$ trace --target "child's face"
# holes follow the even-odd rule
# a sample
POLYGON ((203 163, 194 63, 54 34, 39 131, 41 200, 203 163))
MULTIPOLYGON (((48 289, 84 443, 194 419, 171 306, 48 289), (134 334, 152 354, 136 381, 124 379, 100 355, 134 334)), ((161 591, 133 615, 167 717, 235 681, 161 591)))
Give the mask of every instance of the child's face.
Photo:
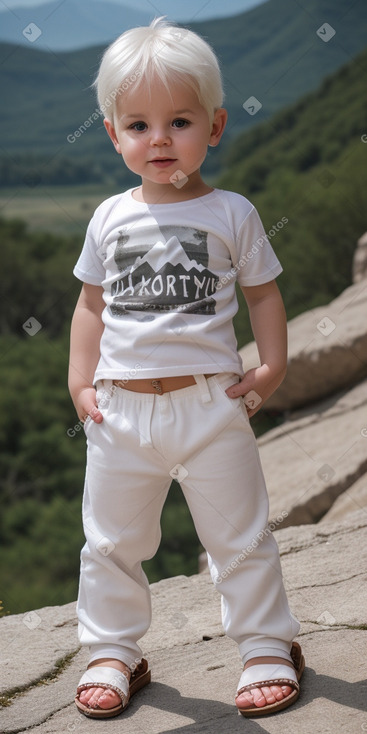
POLYGON ((169 92, 161 81, 157 80, 148 89, 144 84, 117 99, 113 125, 105 119, 105 127, 113 142, 117 152, 121 154, 127 167, 142 178, 143 188, 158 194, 162 192, 161 185, 173 187, 176 175, 181 183, 186 176, 185 192, 189 193, 190 186, 197 186, 200 175, 200 167, 205 158, 209 144, 214 145, 218 143, 223 132, 226 120, 226 112, 222 109, 216 111, 213 123, 210 125, 208 113, 200 103, 194 91, 184 84, 171 84, 169 92))

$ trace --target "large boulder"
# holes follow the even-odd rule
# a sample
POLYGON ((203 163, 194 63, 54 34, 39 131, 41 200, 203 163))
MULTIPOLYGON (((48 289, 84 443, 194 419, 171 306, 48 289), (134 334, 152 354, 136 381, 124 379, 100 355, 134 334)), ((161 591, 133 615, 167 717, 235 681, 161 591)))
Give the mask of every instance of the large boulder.
MULTIPOLYGON (((354 494, 349 494, 349 490, 367 471, 367 379, 347 392, 341 393, 318 404, 291 415, 289 420, 263 435, 258 441, 261 459, 270 497, 270 519, 279 527, 317 522, 330 510, 337 499, 348 494, 349 502, 353 501, 354 494)), ((358 490, 359 504, 354 504, 354 509, 365 506, 366 495, 358 490)))
POLYGON ((319 524, 334 521, 343 521, 344 519, 348 519, 348 515, 352 514, 357 511, 355 510, 362 509, 367 512, 367 472, 360 477, 360 478, 341 494, 340 494, 326 514, 321 519, 319 524))
MULTIPOLYGON (((354 385, 367 376, 367 280, 362 280, 348 288, 337 298, 329 304, 306 312, 294 318, 288 323, 289 341, 289 355, 287 376, 281 385, 265 404, 266 410, 286 411, 308 405, 336 392, 354 385)), ((260 364, 256 343, 252 342, 239 351, 245 371, 260 364)))

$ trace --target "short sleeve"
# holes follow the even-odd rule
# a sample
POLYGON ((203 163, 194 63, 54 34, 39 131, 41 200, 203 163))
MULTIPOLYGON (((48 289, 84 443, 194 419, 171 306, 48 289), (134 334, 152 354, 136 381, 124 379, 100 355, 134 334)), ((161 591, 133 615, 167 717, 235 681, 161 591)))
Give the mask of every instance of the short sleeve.
POLYGON ((105 269, 103 263, 103 259, 99 254, 99 243, 96 234, 95 218, 93 217, 88 226, 84 244, 79 258, 74 268, 73 272, 76 277, 87 284, 96 285, 101 285, 105 277, 105 269))
POLYGON ((251 211, 241 225, 236 239, 238 259, 236 265, 238 283, 242 286, 254 286, 263 284, 269 282, 277 277, 282 271, 282 267, 271 246, 256 208, 252 207, 251 211))

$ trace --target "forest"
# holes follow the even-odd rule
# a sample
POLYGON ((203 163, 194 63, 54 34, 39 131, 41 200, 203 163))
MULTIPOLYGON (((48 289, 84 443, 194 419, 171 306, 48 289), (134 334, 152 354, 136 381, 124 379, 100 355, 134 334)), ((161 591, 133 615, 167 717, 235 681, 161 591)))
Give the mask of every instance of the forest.
MULTIPOLYGON (((2 614, 20 612, 48 605, 62 604, 76 599, 80 550, 82 545, 81 505, 85 460, 85 440, 67 390, 67 372, 70 320, 81 285, 71 274, 83 242, 79 232, 65 236, 54 232, 32 231, 21 218, 0 220, 2 256, 0 343, 0 446, 1 456, 0 495, 2 507, 0 522, 2 614)), ((323 83, 318 90, 231 141, 221 155, 224 163, 214 185, 243 193, 257 206, 273 246, 285 269, 279 281, 289 318, 331 300, 350 284, 352 260, 356 242, 366 229, 367 144, 365 80, 367 60, 366 51, 323 83)), ((173 485, 162 518, 163 539, 157 556, 144 565, 151 582, 171 575, 196 573, 200 546, 178 485, 173 485)), ((239 347, 253 339, 243 301, 239 297, 240 307, 234 321, 239 347)), ((282 416, 267 414, 266 408, 252 421, 256 434, 282 420, 282 416)))

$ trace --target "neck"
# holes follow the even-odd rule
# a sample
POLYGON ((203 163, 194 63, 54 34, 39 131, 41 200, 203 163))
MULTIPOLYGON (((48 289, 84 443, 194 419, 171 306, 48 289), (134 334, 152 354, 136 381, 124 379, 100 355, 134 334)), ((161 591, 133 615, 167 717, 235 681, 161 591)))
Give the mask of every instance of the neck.
POLYGON ((141 186, 133 192, 133 199, 150 204, 157 204, 174 203, 200 197, 212 192, 214 188, 209 186, 200 177, 190 176, 188 180, 180 188, 171 183, 167 184, 158 184, 143 179, 141 186))

